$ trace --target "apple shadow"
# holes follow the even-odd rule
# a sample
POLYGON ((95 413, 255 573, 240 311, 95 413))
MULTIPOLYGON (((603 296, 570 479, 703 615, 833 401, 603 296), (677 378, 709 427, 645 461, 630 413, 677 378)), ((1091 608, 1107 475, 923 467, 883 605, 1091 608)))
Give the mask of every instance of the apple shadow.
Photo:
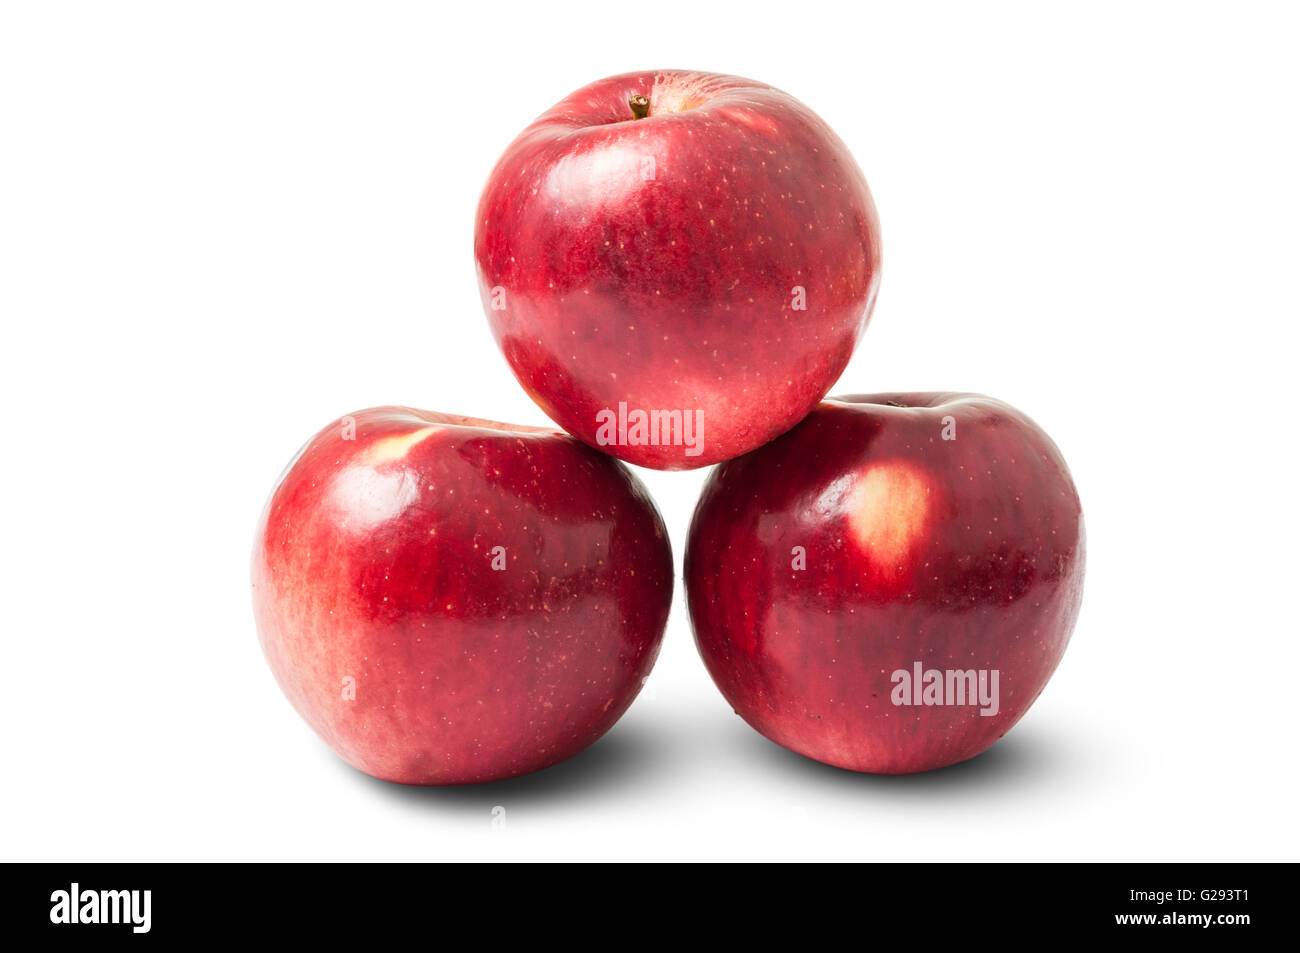
POLYGON ((671 757, 670 744, 641 724, 618 725, 587 749, 572 758, 536 772, 509 779, 478 784, 439 786, 403 785, 370 777, 339 760, 339 768, 392 801, 477 814, 484 813, 494 805, 504 803, 539 805, 562 802, 570 804, 582 798, 605 797, 619 787, 638 785, 644 777, 661 774, 663 764, 671 757))
POLYGON ((968 793, 974 790, 1022 789, 1028 784, 1047 783, 1070 772, 1060 745, 1022 725, 977 756, 947 767, 917 774, 893 775, 859 773, 819 762, 784 748, 751 731, 755 743, 755 757, 768 763, 775 769, 823 785, 896 794, 913 798, 919 794, 942 796, 948 791, 968 793))

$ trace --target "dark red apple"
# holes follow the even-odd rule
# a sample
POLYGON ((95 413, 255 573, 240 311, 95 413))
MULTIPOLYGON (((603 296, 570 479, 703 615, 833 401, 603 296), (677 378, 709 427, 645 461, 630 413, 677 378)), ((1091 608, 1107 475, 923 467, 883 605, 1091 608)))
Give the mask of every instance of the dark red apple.
POLYGON ((973 394, 921 393, 828 399, 784 437, 718 468, 707 481, 690 529, 685 569, 690 611, 699 650, 718 687, 737 713, 771 741, 818 761, 861 772, 901 774, 938 768, 974 757, 1004 735, 1035 701, 1063 656, 1079 609, 1084 573, 1084 527, 1079 499, 1064 460, 1051 439, 1026 416, 1003 402, 973 394))
POLYGON ((457 784, 500 779, 535 771, 578 753, 608 730, 632 702, 657 657, 674 585, 670 544, 658 512, 640 482, 621 464, 558 432, 396 407, 380 407, 345 417, 319 432, 288 467, 266 506, 257 535, 252 570, 254 607, 261 642, 275 677, 299 714, 348 763, 374 777, 409 784, 457 784))
POLYGON ((475 249, 481 292, 493 333, 523 387, 554 420, 579 439, 632 463, 665 470, 702 467, 749 451, 791 428, 825 395, 847 363, 875 301, 880 271, 880 227, 867 183, 846 147, 825 122, 795 98, 764 84, 732 76, 686 71, 657 71, 613 76, 577 91, 542 115, 510 145, 491 174, 477 211, 475 249))

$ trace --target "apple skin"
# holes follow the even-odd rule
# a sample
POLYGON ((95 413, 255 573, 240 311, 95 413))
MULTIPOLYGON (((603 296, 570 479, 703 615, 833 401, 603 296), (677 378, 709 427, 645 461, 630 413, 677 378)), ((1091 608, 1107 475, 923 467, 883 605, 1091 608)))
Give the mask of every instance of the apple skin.
POLYGON ((299 715, 350 765, 377 778, 406 784, 441 785, 493 781, 538 770, 577 754, 606 732, 630 705, 657 657, 672 598, 673 570, 669 536, 643 485, 620 463, 560 433, 398 407, 378 407, 344 417, 320 431, 285 470, 262 515, 252 562, 253 602, 261 643, 276 679, 299 715), (353 679, 354 699, 345 698, 346 679, 353 679), (352 420, 356 438, 343 439, 352 420))
POLYGON ((1015 724, 1040 694, 1065 652, 1081 602, 1086 542, 1080 502, 1065 461, 1049 437, 1025 415, 1000 401, 974 394, 920 393, 840 397, 827 400, 784 437, 718 468, 707 481, 690 527, 685 565, 688 600, 697 646, 716 684, 737 713, 768 739, 815 760, 854 771, 887 774, 916 773, 961 762, 986 750, 1015 724), (894 706, 892 674, 920 661, 925 669, 998 670, 1000 711, 985 717, 976 707, 894 706), (806 569, 795 569, 797 545, 805 548, 806 569), (942 439, 950 417, 955 440, 942 439))
POLYGON ((522 386, 551 418, 580 440, 634 464, 659 469, 693 469, 726 460, 766 443, 800 421, 840 377, 869 318, 879 284, 881 244, 877 214, 866 181, 846 146, 818 116, 791 96, 764 84, 733 76, 672 70, 612 76, 577 91, 541 116, 508 147, 490 176, 477 210, 475 247, 480 289, 493 334, 522 386), (685 455, 683 446, 617 445, 599 442, 597 415, 623 402, 633 409, 702 413, 704 432, 699 455, 685 455), (638 93, 649 98, 649 116, 635 119, 628 100, 638 93))

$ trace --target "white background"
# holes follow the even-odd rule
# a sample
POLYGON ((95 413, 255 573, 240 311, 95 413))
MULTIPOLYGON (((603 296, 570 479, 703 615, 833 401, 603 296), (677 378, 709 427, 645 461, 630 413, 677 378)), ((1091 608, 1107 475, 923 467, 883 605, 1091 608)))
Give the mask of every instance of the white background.
MULTIPOLYGON (((3 657, 0 852, 4 859, 856 858, 861 859, 1297 859, 1296 427, 1294 405, 1300 205, 1295 14, 1276 4, 1079 4, 1072 13, 1038 4, 655 3, 644 4, 9 3, 0 14, 0 385, 3 389, 3 657), (471 245, 474 202, 497 155, 534 116, 580 85, 616 72, 669 66, 739 73, 785 88, 819 112, 854 150, 878 201, 886 250, 882 295, 864 342, 834 392, 940 389, 987 391, 1024 409, 1055 437, 1074 470, 1089 528, 1084 611, 1060 671, 1024 722, 987 754, 958 768, 904 779, 853 775, 804 760, 765 741, 731 713, 697 659, 680 591, 650 689, 608 736, 579 758, 532 777, 474 789, 408 789, 368 779, 340 762, 291 711, 263 662, 252 622, 246 569, 256 517, 278 473, 301 442, 336 415, 385 402, 543 425, 493 344, 476 294, 471 245)), ((672 529, 676 559, 703 474, 642 473, 672 529)))

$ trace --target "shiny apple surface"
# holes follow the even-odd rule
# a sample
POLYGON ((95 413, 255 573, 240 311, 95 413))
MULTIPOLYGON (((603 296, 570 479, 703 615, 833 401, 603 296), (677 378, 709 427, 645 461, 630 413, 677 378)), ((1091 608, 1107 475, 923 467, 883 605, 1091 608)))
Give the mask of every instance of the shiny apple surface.
POLYGON ((578 753, 610 728, 632 702, 657 656, 672 597, 673 569, 669 540, 657 510, 640 482, 620 463, 556 432, 397 407, 380 407, 339 419, 316 434, 286 470, 262 514, 252 564, 253 601, 260 639, 274 676, 298 713, 349 764, 378 778, 410 784, 457 784, 495 780, 538 770, 578 753))
POLYGON ((739 715, 770 740, 818 761, 861 772, 899 774, 944 767, 981 753, 1009 730, 1036 700, 1063 656, 1080 606, 1085 562, 1084 526, 1079 498, 1065 462, 1052 440, 1026 416, 1003 402, 969 393, 855 395, 825 401, 791 432, 758 450, 720 466, 708 479, 690 528, 685 569, 689 606, 699 651, 721 692, 739 715))
POLYGON ((792 427, 824 396, 844 368, 869 318, 880 277, 880 226, 867 182, 847 147, 823 120, 792 96, 765 84, 733 76, 674 70, 619 75, 585 86, 544 113, 505 150, 482 193, 476 216, 475 251, 481 294, 491 329, 515 375, 534 400, 569 433, 628 462, 659 469, 700 468, 753 449, 792 427), (635 426, 601 429, 619 411, 659 415, 639 435, 635 426), (637 118, 636 97, 644 97, 644 116, 637 118))

